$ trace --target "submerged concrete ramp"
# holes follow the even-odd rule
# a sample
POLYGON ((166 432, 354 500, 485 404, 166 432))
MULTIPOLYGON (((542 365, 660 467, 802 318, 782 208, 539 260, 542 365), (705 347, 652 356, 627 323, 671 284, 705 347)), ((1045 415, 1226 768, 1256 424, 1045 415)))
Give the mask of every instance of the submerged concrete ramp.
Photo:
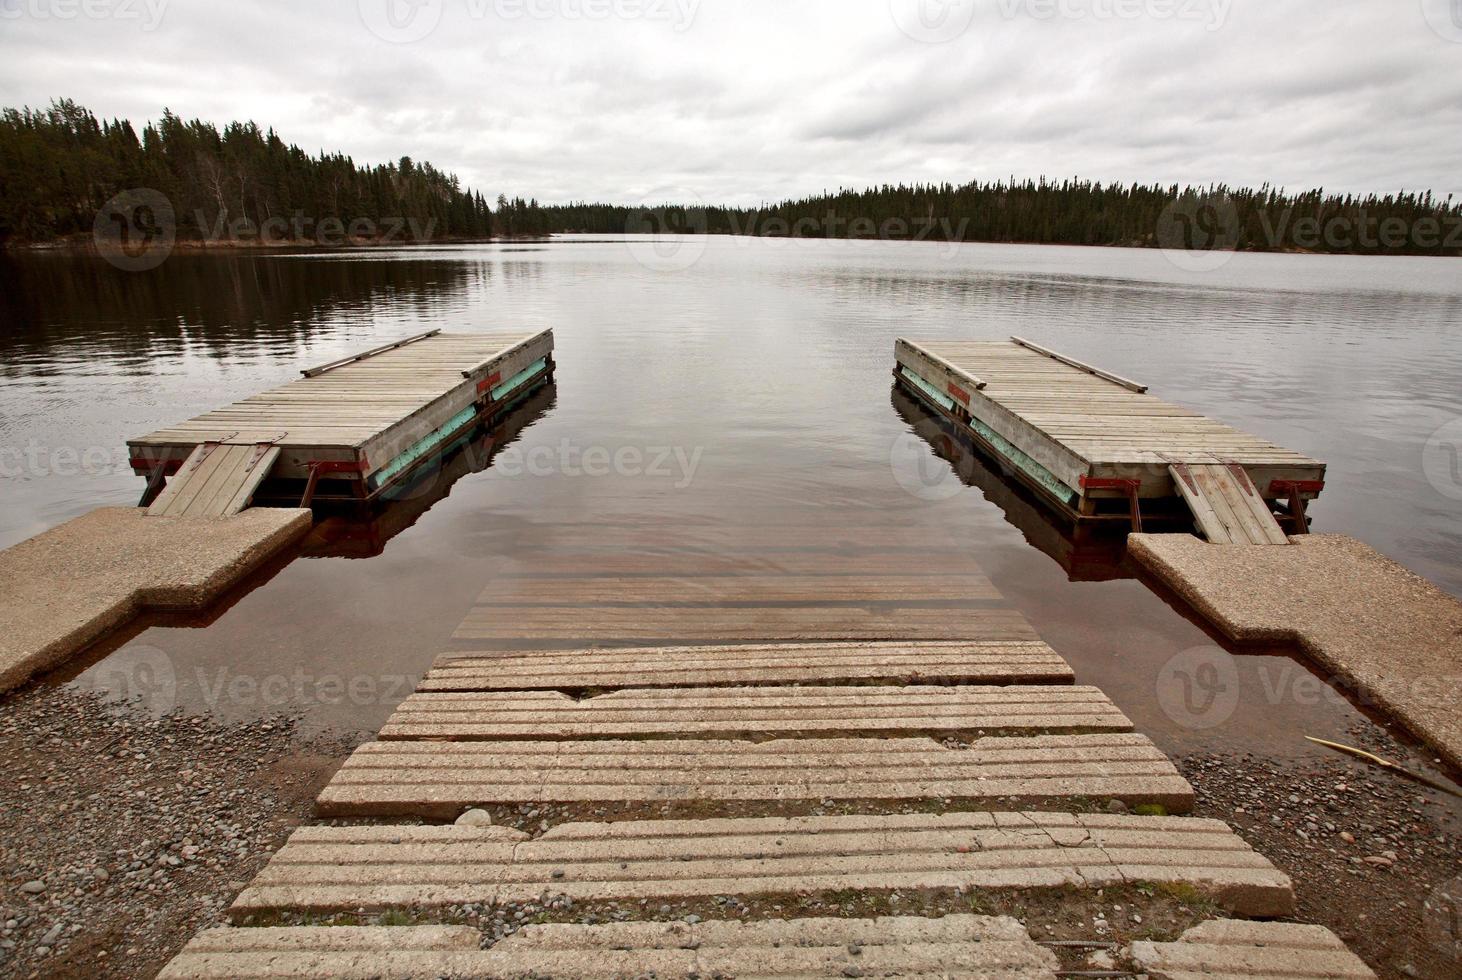
POLYGON ((601 978, 751 976, 763 977, 940 976, 1001 977, 1016 980, 1053 980, 1058 963, 1054 954, 1034 943, 1015 919, 957 915, 936 919, 889 917, 867 920, 815 919, 758 922, 624 923, 594 926, 534 925, 484 951, 477 948, 481 934, 471 927, 214 929, 202 933, 159 975, 165 980, 192 978, 314 977, 381 978, 432 976, 601 978))
POLYGON ((1288 980, 1372 980, 1376 975, 1327 928, 1310 925, 1221 920, 1206 922, 1184 933, 1176 943, 1134 942, 1128 953, 1136 966, 1154 980, 1247 980, 1281 978, 1288 980))
POLYGON ((17 686, 36 674, 56 666, 147 609, 170 610, 196 609, 206 606, 308 531, 312 521, 310 510, 254 509, 229 517, 150 517, 140 508, 100 508, 0 553, 0 648, 0 692, 17 686))
POLYGON ((931 739, 814 739, 765 742, 717 741, 490 742, 484 743, 377 742, 359 747, 320 795, 316 809, 325 817, 409 817, 451 819, 474 805, 555 802, 817 801, 826 799, 864 801, 940 799, 985 802, 1015 799, 1031 804, 1049 804, 1072 798, 1160 805, 1173 814, 1189 811, 1194 791, 1169 760, 1144 736, 1133 734, 985 738, 968 748, 950 749, 931 739))
POLYGON ((1040 641, 995 643, 931 641, 803 644, 568 651, 499 655, 454 654, 441 656, 417 690, 425 692, 537 690, 606 690, 637 688, 790 685, 794 684, 1005 684, 1072 683, 1074 671, 1051 647, 1040 641))
POLYGON ((586 739, 664 737, 739 738, 947 734, 1130 731, 1133 725, 1098 688, 1081 686, 829 687, 763 688, 765 687, 626 690, 578 701, 558 692, 469 693, 416 693, 403 702, 380 733, 380 739, 503 740, 586 739))
POLYGON ((1362 701, 1393 715, 1455 767, 1462 767, 1462 650, 1462 603, 1358 540, 1342 535, 1296 536, 1287 548, 1238 548, 1215 546, 1188 535, 1132 535, 1128 551, 1139 563, 1230 638, 1239 642, 1293 642, 1337 680, 1354 689, 1362 701))
POLYGON ((1187 885, 1235 914, 1267 917, 1291 914, 1295 903, 1290 880, 1219 821, 1180 817, 1137 817, 1096 814, 973 812, 928 815, 670 820, 564 824, 536 837, 498 827, 432 826, 305 827, 297 831, 230 908, 235 917, 282 910, 325 912, 533 901, 546 893, 581 900, 661 899, 725 895, 746 896, 861 890, 1096 888, 1143 881, 1187 885))

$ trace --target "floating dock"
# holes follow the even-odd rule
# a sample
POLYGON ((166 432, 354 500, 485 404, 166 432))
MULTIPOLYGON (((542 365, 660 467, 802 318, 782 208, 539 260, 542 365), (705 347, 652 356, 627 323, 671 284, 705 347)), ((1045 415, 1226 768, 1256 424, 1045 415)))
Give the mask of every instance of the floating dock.
POLYGON ((1287 544, 1275 512, 1294 534, 1306 532, 1305 505, 1324 488, 1325 464, 1148 394, 1148 387, 1019 338, 995 342, 897 340, 895 377, 917 398, 970 433, 975 443, 1009 465, 1018 478, 1071 519, 1130 521, 1139 531, 1145 509, 1151 517, 1188 507, 1206 537, 1216 543, 1287 544))
POLYGON ((261 499, 305 507, 318 500, 370 501, 402 481, 452 441, 478 424, 486 424, 551 378, 554 368, 552 330, 531 334, 444 333, 434 330, 304 371, 297 381, 128 442, 133 470, 150 481, 142 502, 154 516, 228 516, 261 499))

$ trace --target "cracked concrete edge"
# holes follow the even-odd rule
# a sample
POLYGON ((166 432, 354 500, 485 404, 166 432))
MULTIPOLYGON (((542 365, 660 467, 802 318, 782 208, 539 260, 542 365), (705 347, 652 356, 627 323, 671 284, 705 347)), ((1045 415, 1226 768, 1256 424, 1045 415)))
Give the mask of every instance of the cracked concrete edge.
MULTIPOLYGON (((308 533, 313 524, 313 513, 306 509, 288 509, 291 516, 285 523, 250 544, 199 582, 136 588, 86 621, 0 667, 0 695, 9 692, 40 674, 59 666, 128 623, 145 611, 186 611, 205 607, 262 566, 270 559, 308 533)), ((105 510, 132 511, 136 508, 101 508, 105 510)), ((14 547, 22 547, 37 539, 33 538, 14 547)))

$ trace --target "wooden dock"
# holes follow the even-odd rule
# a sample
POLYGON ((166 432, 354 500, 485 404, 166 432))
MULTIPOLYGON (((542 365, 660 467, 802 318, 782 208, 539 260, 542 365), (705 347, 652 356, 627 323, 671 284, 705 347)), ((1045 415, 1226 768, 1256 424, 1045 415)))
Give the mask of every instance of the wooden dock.
POLYGON ((304 506, 318 500, 366 501, 405 479, 447 445, 478 424, 489 423, 551 378, 554 368, 552 331, 530 334, 428 332, 300 372, 304 375, 291 383, 127 442, 134 471, 150 480, 142 502, 152 513, 170 516, 227 516, 263 498, 304 506))
POLYGON ((1144 510, 1151 516, 1188 507, 1207 537, 1217 543, 1286 543, 1274 516, 1276 509, 1294 534, 1306 532, 1305 507, 1324 487, 1325 464, 1149 394, 1146 386, 1018 338, 994 342, 897 340, 895 376, 916 398, 969 433, 978 446, 1007 463, 1019 479, 1066 515, 1076 521, 1123 520, 1140 528, 1144 510))

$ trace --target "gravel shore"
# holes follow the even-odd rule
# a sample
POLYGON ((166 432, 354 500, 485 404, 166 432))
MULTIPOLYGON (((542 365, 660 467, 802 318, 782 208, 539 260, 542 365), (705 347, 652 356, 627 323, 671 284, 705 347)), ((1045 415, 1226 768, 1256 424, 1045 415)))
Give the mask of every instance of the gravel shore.
MULTIPOLYGON (((1294 879, 1298 920, 1328 926, 1384 980, 1411 978, 1449 980, 1462 975, 1462 938, 1457 925, 1458 898, 1462 892, 1462 800, 1366 764, 1342 759, 1285 764, 1250 755, 1235 758, 1208 755, 1183 758, 1178 766, 1198 792, 1196 815, 1224 819, 1252 846, 1294 879)), ((1376 752, 1417 772, 1426 772, 1430 760, 1420 750, 1389 738, 1381 727, 1365 726, 1351 731, 1351 744, 1376 752)))
POLYGON ((199 927, 222 922, 222 911, 296 825, 309 818, 314 796, 358 739, 299 738, 289 718, 228 727, 178 713, 159 718, 60 687, 36 685, 0 700, 0 758, 5 759, 6 777, 0 784, 0 975, 134 977, 154 975, 199 927))

